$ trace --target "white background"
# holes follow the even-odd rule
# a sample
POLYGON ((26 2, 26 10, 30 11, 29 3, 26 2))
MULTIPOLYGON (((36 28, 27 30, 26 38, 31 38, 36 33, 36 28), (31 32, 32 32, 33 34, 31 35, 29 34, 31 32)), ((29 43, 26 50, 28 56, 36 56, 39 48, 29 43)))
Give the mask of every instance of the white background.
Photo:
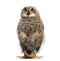
MULTIPOLYGON (((39 53, 38 54, 44 57, 43 61, 60 61, 60 1, 58 0, 0 0, 0 61, 21 61, 21 58, 20 60, 16 58, 18 56, 22 54, 20 53, 22 53, 19 45, 19 41, 17 35, 17 30, 16 32, 18 22, 19 22, 20 17, 21 9, 26 6, 32 6, 36 7, 40 14, 40 15, 45 27, 45 41, 39 53)), ((42 61, 40 58, 39 61, 41 60, 42 61)))

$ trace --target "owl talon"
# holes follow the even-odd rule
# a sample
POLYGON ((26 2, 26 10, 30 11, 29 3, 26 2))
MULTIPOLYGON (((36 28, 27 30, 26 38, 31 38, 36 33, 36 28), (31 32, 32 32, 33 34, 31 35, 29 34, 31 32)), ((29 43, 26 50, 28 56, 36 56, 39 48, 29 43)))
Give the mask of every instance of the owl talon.
MULTIPOLYGON (((22 59, 30 59, 30 58, 24 56, 17 56, 17 58, 22 59)), ((36 57, 32 57, 31 59, 38 59, 45 58, 42 56, 34 56, 36 57)))

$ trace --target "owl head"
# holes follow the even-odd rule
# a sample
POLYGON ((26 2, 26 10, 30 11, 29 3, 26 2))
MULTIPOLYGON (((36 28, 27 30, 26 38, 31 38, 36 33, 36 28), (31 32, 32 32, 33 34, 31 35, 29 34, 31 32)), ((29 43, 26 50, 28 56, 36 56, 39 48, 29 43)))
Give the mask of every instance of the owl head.
POLYGON ((35 18, 39 17, 39 14, 37 10, 36 9, 36 8, 29 6, 30 7, 25 7, 22 9, 21 16, 23 18, 35 18))

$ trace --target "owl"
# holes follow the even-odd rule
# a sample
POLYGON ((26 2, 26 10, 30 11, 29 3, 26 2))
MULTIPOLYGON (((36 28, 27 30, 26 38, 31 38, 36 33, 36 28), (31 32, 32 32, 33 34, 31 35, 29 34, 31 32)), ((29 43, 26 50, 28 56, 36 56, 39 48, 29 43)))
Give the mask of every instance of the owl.
POLYGON ((42 41, 43 43, 44 31, 44 26, 39 14, 39 13, 36 9, 35 7, 27 6, 26 8, 25 6, 22 10, 21 14, 21 18, 18 24, 17 29, 17 31, 20 47, 21 45, 22 51, 24 54, 23 58, 36 58, 37 56, 36 55, 39 50, 41 47, 42 41))

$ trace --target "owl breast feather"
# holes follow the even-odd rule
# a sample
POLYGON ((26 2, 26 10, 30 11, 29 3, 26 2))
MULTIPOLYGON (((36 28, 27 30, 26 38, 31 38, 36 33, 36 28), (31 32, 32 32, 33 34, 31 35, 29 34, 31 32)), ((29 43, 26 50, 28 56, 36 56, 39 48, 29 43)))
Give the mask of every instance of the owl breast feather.
POLYGON ((40 25, 37 23, 24 23, 21 28, 23 32, 25 32, 27 36, 31 36, 32 34, 36 32, 36 30, 40 31, 40 25))

